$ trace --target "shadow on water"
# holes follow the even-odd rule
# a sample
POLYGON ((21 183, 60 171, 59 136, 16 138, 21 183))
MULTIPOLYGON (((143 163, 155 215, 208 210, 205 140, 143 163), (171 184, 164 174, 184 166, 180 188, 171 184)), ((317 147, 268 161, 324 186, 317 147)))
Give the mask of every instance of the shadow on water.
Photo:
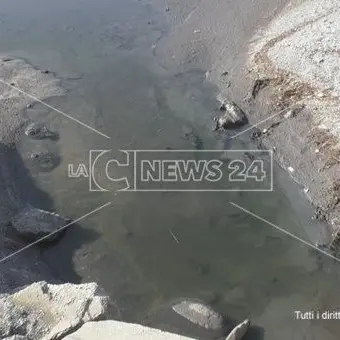
MULTIPOLYGON (((78 224, 74 224, 66 231, 66 235, 70 233, 70 237, 75 238, 71 246, 64 244, 62 260, 60 257, 60 252, 58 252, 59 256, 54 256, 53 249, 58 246, 59 241, 47 242, 24 251, 21 255, 17 255, 9 262, 0 264, 0 266, 7 266, 11 263, 15 263, 16 268, 22 267, 22 263, 25 263, 25 271, 32 270, 31 279, 27 282, 22 282, 22 275, 18 270, 18 277, 12 280, 13 286, 27 284, 41 280, 46 280, 49 282, 59 281, 72 282, 80 282, 79 276, 75 273, 72 261, 74 250, 81 246, 84 242, 91 242, 97 238, 98 234, 94 231, 85 230, 79 231, 82 227, 78 224), (42 268, 37 267, 36 264, 29 265, 26 263, 30 256, 37 258, 42 268), (82 236, 81 239, 73 235, 75 228, 77 233, 81 232, 82 236), (50 270, 44 264, 40 263, 41 259, 45 261, 50 270), (52 255, 46 257, 45 253, 52 255)), ((1 181, 0 185, 2 190, 0 197, 1 209, 1 221, 4 226, 13 215, 18 212, 28 203, 35 207, 49 211, 54 211, 53 199, 36 185, 29 171, 26 167, 21 156, 14 145, 8 146, 1 143, 0 146, 1 168, 1 181)), ((6 257, 12 252, 17 251, 27 243, 18 236, 10 234, 5 237, 9 237, 8 248, 3 251, 6 257)))

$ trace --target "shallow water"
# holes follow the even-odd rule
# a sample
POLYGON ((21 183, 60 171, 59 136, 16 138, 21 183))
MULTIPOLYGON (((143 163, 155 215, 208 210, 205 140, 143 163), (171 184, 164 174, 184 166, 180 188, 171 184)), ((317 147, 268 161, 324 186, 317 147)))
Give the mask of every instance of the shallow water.
MULTIPOLYGON (((205 70, 194 69, 178 73, 160 67, 153 46, 169 32, 164 16, 144 1, 38 1, 9 1, 3 1, 0 12, 2 52, 27 59, 37 67, 55 72, 68 90, 67 96, 48 100, 50 104, 92 126, 111 137, 107 139, 37 104, 26 112, 27 118, 47 122, 49 127, 59 133, 59 140, 36 141, 25 139, 17 145, 38 187, 53 197, 53 207, 32 192, 26 193, 27 198, 42 207, 52 209, 76 219, 110 200, 113 205, 83 220, 70 230, 58 245, 42 253, 57 275, 76 282, 97 281, 110 295, 116 306, 112 310, 114 317, 129 321, 145 322, 175 330, 170 320, 160 320, 157 316, 170 301, 183 297, 203 298, 234 320, 249 317, 262 331, 252 339, 336 339, 340 331, 337 321, 295 321, 294 310, 332 310, 338 307, 338 265, 312 251, 306 246, 232 206, 229 202, 234 202, 306 240, 314 240, 325 231, 322 226, 310 220, 312 209, 303 197, 300 189, 276 166, 274 173, 274 193, 132 193, 116 192, 120 185, 111 186, 111 191, 105 193, 89 192, 87 179, 70 179, 67 175, 67 164, 87 163, 89 149, 110 149, 114 158, 122 159, 119 149, 193 149, 192 140, 185 135, 188 131, 198 137, 200 148, 217 149, 225 146, 225 136, 211 132, 211 111, 217 104, 215 100, 217 89, 205 81, 205 70), (48 173, 28 161, 29 152, 50 152, 60 157, 60 164, 48 173)), ((235 149, 252 148, 245 135, 230 146, 235 149)), ((189 329, 179 330, 191 334, 189 329)))

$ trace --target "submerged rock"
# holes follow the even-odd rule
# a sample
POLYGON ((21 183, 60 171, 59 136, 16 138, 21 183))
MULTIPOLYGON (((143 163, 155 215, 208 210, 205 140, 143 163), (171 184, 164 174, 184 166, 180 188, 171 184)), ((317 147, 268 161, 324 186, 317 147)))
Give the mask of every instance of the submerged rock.
POLYGON ((211 330, 223 329, 225 324, 223 316, 204 303, 193 300, 185 300, 173 306, 172 307, 173 311, 195 324, 205 328, 211 330))
POLYGON ((185 139, 188 140, 194 148, 194 149, 198 150, 202 150, 203 148, 203 142, 200 137, 196 134, 195 133, 192 128, 185 126, 182 128, 184 140, 185 139))
POLYGON ((218 118, 215 118, 216 125, 215 130, 217 130, 221 128, 228 129, 236 128, 248 123, 247 117, 246 116, 244 112, 233 102, 228 99, 223 99, 222 101, 221 99, 221 104, 220 111, 224 111, 224 115, 218 118))
POLYGON ((49 130, 45 125, 37 123, 30 123, 25 129, 25 134, 29 137, 36 139, 44 139, 46 138, 57 139, 58 135, 55 133, 49 130))
MULTIPOLYGON (((31 206, 27 206, 11 219, 11 226, 22 236, 30 241, 34 241, 40 238, 48 235, 54 232, 65 225, 71 221, 55 213, 42 210, 31 206)), ((57 239, 61 236, 62 232, 58 232, 45 239, 44 242, 48 241, 52 241, 57 239)))
POLYGON ((30 153, 28 158, 27 160, 29 164, 29 166, 36 170, 36 171, 47 172, 51 171, 55 168, 60 164, 60 157, 50 152, 42 152, 38 153, 30 153))
POLYGON ((247 319, 241 323, 234 328, 231 333, 227 336, 226 340, 240 340, 244 337, 248 330, 250 326, 250 321, 247 319))
POLYGON ((52 285, 42 281, 31 285, 11 295, 8 294, 0 296, 0 311, 1 315, 0 324, 0 339, 6 338, 13 340, 32 339, 55 340, 63 338, 65 335, 75 330, 81 326, 86 322, 98 319, 104 317, 107 309, 108 297, 100 294, 97 284, 93 283, 83 284, 78 285, 70 284, 52 285))

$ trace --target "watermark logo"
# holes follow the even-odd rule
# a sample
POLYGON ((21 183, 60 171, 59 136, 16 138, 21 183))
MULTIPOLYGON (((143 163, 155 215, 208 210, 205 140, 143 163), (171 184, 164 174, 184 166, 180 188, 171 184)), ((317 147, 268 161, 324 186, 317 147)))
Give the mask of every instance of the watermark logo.
POLYGON ((73 178, 88 178, 90 191, 112 191, 154 192, 213 191, 227 192, 232 191, 273 191, 273 156, 272 151, 254 150, 120 150, 122 160, 117 160, 111 150, 90 150, 87 163, 73 164, 68 164, 68 177, 73 178))

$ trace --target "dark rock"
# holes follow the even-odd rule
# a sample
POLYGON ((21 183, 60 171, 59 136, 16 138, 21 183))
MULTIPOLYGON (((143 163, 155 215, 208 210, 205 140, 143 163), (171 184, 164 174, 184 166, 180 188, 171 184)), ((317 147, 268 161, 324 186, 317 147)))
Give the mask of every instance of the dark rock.
POLYGON ((233 102, 227 99, 224 99, 219 110, 224 112, 224 115, 218 118, 216 118, 216 130, 222 128, 226 129, 230 129, 237 128, 248 123, 247 117, 246 116, 244 112, 233 102))
POLYGON ((256 79, 253 86, 251 94, 251 98, 254 99, 255 99, 259 92, 263 89, 269 85, 270 79, 256 79))
POLYGON ((70 222, 70 220, 62 217, 55 213, 46 211, 32 207, 33 206, 27 206, 19 213, 11 219, 11 225, 16 231, 19 234, 26 239, 30 241, 34 241, 46 236, 52 233, 55 233, 43 241, 48 243, 57 239, 61 236, 62 232, 58 232, 56 231, 70 222))
POLYGON ((250 136, 250 140, 255 141, 262 136, 263 133, 262 132, 260 129, 256 129, 256 130, 252 132, 250 136))

